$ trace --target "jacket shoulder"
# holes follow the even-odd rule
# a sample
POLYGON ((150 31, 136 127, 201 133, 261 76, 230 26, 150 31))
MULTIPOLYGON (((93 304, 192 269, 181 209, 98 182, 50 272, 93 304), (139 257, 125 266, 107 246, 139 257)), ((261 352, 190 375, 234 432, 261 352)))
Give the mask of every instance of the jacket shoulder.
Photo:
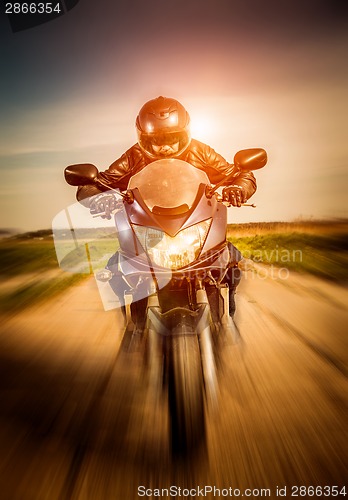
POLYGON ((211 150, 212 148, 206 144, 202 142, 195 139, 191 139, 190 147, 190 150, 197 151, 211 150))
POLYGON ((138 144, 136 143, 124 152, 122 156, 113 162, 113 163, 109 168, 118 163, 127 161, 130 167, 132 167, 132 165, 137 159, 142 157, 143 155, 141 150, 138 144))
POLYGON ((128 156, 132 156, 136 155, 143 156, 143 153, 138 143, 136 143, 128 149, 125 153, 128 156))

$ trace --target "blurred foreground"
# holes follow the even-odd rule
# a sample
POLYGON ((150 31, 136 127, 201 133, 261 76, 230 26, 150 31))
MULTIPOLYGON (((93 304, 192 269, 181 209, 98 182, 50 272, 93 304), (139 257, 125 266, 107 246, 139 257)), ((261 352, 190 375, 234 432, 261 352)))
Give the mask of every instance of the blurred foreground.
POLYGON ((12 316, 3 315, 0 342, 1 369, 0 450, 0 483, 2 498, 26 500, 57 499, 139 499, 138 487, 155 488, 213 486, 219 488, 268 489, 275 498, 277 486, 342 486, 347 477, 347 359, 348 289, 308 275, 270 275, 254 268, 247 271, 238 290, 236 322, 241 330, 242 342, 235 346, 227 346, 223 354, 221 370, 219 406, 217 410, 208 408, 207 447, 187 463, 170 461, 166 407, 156 400, 153 389, 146 387, 143 368, 138 353, 118 355, 122 334, 123 321, 119 311, 103 312, 94 279, 89 279, 46 302, 12 316))

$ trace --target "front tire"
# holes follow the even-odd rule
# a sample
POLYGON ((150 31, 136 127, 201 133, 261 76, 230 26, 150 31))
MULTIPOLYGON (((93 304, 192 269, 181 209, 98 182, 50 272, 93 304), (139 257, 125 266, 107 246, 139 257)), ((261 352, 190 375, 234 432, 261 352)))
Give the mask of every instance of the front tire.
POLYGON ((197 334, 185 335, 172 336, 168 339, 169 343, 169 360, 168 385, 172 454, 178 456, 187 455, 197 450, 205 441, 204 387, 200 348, 197 334))

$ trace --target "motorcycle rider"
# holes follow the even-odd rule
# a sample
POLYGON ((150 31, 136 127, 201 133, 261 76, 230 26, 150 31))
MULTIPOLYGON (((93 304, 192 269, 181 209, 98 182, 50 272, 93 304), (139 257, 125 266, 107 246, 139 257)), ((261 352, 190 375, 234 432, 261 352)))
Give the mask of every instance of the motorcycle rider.
MULTIPOLYGON (((116 201, 114 196, 105 192, 110 189, 126 190, 130 178, 149 164, 154 161, 165 158, 176 158, 187 162, 197 168, 206 172, 212 184, 216 184, 223 180, 225 176, 232 174, 222 192, 223 198, 234 206, 239 207, 251 197, 256 190, 256 181, 252 172, 241 172, 238 167, 228 163, 224 158, 207 145, 191 138, 189 126, 190 122, 189 114, 181 103, 174 99, 160 96, 145 103, 137 115, 136 124, 138 142, 125 152, 120 158, 113 162, 107 170, 98 174, 93 185, 79 186, 77 193, 77 200, 89 207, 92 214, 104 212, 108 218, 115 207, 116 201)), ((229 247, 231 259, 227 276, 230 288, 230 313, 233 317, 235 308, 234 295, 241 276, 238 266, 238 262, 241 258, 241 253, 229 242, 229 247)), ((107 267, 114 266, 119 255, 115 254, 110 260, 107 267)))

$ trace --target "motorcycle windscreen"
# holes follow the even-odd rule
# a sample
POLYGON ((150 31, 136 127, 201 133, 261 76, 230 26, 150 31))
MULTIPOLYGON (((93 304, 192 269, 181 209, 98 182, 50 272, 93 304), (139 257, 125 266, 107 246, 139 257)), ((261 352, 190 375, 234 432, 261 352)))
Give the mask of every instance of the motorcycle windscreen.
POLYGON ((142 170, 131 178, 129 182, 128 189, 138 188, 142 198, 149 209, 153 212, 160 209, 173 209, 177 207, 186 207, 187 212, 192 206, 196 197, 199 185, 202 184, 211 185, 206 173, 184 161, 176 159, 163 159, 154 162, 148 165, 142 170))

